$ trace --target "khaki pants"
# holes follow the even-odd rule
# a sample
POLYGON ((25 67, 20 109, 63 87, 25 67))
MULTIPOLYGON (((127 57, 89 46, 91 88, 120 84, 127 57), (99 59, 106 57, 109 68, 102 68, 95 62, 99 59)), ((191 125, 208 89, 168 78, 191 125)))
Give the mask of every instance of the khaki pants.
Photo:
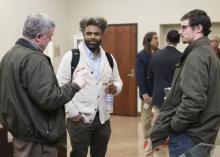
POLYGON ((13 151, 14 149, 13 157, 57 157, 57 148, 54 146, 50 146, 37 143, 34 143, 30 141, 25 141, 18 139, 14 138, 13 141, 13 151))
POLYGON ((160 109, 155 105, 153 105, 152 109, 153 117, 152 122, 152 124, 153 126, 160 112, 160 109))
POLYGON ((144 139, 146 140, 148 139, 148 135, 152 125, 153 125, 158 115, 160 110, 159 109, 159 108, 154 105, 153 106, 149 106, 148 109, 144 109, 143 106, 144 102, 142 100, 141 113, 141 118, 143 127, 143 131, 144 139))

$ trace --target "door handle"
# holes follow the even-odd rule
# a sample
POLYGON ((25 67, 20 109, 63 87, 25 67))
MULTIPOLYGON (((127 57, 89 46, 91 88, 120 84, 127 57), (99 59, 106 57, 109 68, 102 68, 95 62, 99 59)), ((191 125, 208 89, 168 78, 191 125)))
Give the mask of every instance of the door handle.
POLYGON ((134 77, 135 76, 134 71, 134 69, 132 68, 130 73, 126 75, 129 77, 134 77))

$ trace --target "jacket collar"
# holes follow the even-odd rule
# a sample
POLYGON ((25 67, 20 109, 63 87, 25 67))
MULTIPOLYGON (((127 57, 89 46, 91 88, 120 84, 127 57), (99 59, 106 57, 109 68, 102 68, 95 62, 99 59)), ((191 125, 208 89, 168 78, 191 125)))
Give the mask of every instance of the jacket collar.
POLYGON ((27 48, 29 48, 35 51, 42 52, 43 54, 43 50, 38 47, 38 46, 31 42, 23 38, 21 38, 17 40, 15 44, 17 44, 23 46, 27 48))
POLYGON ((43 50, 37 46, 33 43, 23 38, 21 38, 17 40, 15 44, 17 44, 25 47, 28 48, 32 49, 32 50, 40 52, 46 57, 50 64, 53 69, 53 67, 50 59, 47 55, 43 54, 43 50))
POLYGON ((194 41, 186 47, 186 48, 183 53, 182 58, 181 56, 179 63, 175 66, 179 66, 182 65, 182 64, 185 60, 188 55, 192 52, 192 50, 199 46, 204 45, 209 45, 209 39, 206 37, 202 37, 194 41))
POLYGON ((167 49, 176 49, 176 47, 174 46, 168 45, 164 48, 167 49))

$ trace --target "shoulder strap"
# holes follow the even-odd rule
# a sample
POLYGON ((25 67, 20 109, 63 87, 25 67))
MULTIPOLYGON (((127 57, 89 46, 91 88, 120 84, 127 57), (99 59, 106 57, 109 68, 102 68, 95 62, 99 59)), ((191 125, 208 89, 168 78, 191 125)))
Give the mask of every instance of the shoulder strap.
POLYGON ((113 66, 114 66, 112 57, 110 53, 108 52, 106 52, 106 56, 108 60, 110 66, 113 71, 113 66))
POLYGON ((79 49, 72 49, 72 53, 71 68, 71 79, 72 81, 72 76, 75 69, 78 64, 80 55, 79 49))
MULTIPOLYGON (((73 73, 77 66, 79 61, 80 56, 80 52, 79 49, 72 49, 72 53, 71 68, 71 79, 72 81, 72 77, 73 73)), ((108 60, 110 66, 113 71, 113 66, 114 66, 112 57, 110 53, 108 52, 106 52, 106 56, 108 60)))

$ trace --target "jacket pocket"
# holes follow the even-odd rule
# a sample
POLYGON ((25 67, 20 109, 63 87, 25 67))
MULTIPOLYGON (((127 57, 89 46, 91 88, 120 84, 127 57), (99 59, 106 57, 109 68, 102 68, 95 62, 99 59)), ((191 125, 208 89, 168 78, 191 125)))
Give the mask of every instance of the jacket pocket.
POLYGON ((18 123, 15 111, 14 111, 12 103, 11 103, 9 99, 5 104, 1 104, 1 108, 2 106, 0 113, 1 111, 0 116, 0 120, 3 126, 8 130, 13 133, 16 132, 18 123))
POLYGON ((50 143, 54 143, 55 144, 57 143, 64 138, 66 132, 65 123, 65 118, 64 109, 58 109, 58 110, 51 112, 49 116, 48 125, 48 130, 46 130, 46 132, 47 138, 50 143))

